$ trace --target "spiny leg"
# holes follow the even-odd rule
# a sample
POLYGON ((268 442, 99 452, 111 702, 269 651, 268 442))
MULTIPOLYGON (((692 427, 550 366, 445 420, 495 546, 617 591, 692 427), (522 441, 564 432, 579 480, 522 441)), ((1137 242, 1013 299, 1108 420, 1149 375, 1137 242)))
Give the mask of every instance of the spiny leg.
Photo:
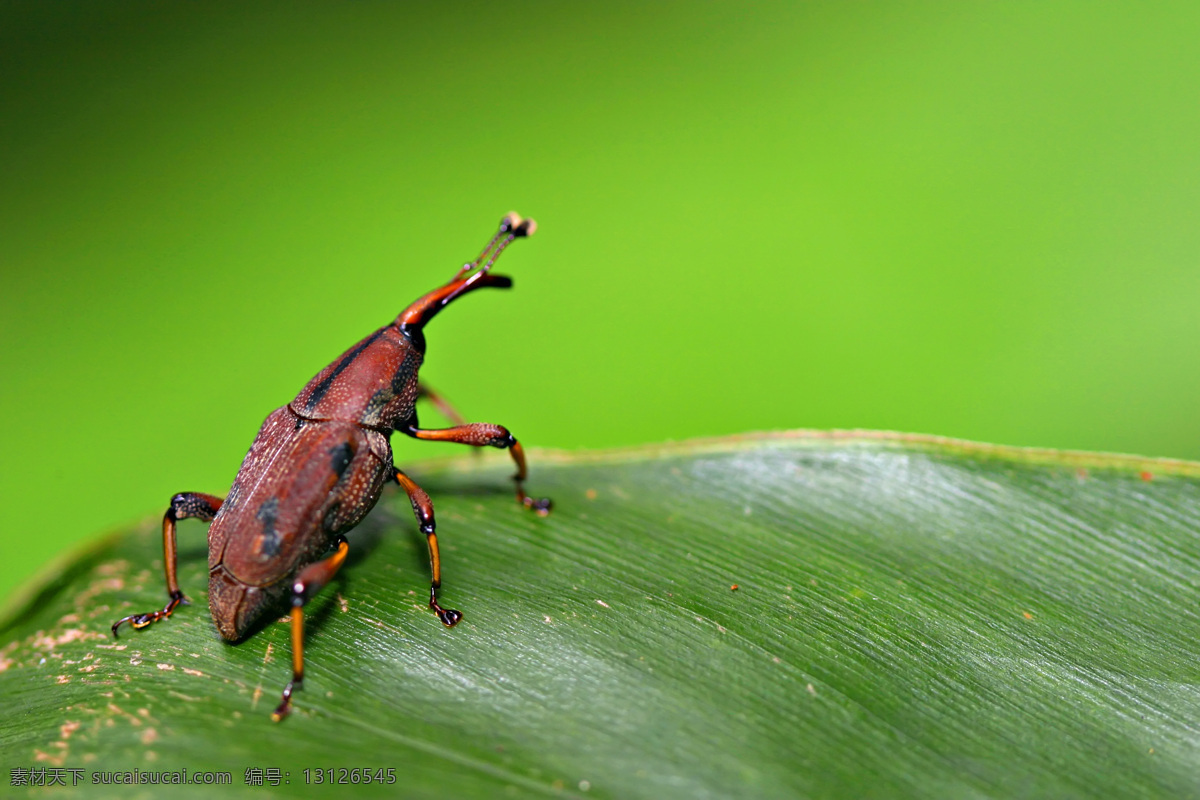
POLYGON ((291 630, 293 665, 293 676, 283 691, 281 703, 272 714, 272 720, 277 722, 283 719, 290 711, 291 696, 294 690, 302 688, 304 668, 303 655, 304 622, 303 608, 312 597, 331 580, 342 565, 348 552, 348 541, 340 535, 336 539, 337 551, 324 560, 311 564, 299 572, 292 586, 291 630))
POLYGON ((444 625, 451 628, 463 618, 460 611, 452 609, 444 609, 437 603, 437 591, 441 585, 441 576, 440 559, 433 505, 427 493, 402 471, 393 467, 395 481, 406 491, 422 532, 427 536, 431 566, 431 585, 429 605, 444 625))
POLYGON ((188 605, 189 601, 179 588, 176 571, 177 554, 176 541, 176 526, 178 519, 197 518, 208 523, 212 520, 223 503, 223 499, 203 493, 186 492, 174 495, 163 519, 164 567, 169 598, 167 605, 162 610, 123 617, 112 625, 113 636, 118 637, 118 627, 128 621, 134 629, 141 629, 156 621, 170 617, 179 604, 188 605))
POLYGON ((454 442, 478 447, 489 446, 508 449, 517 467, 517 472, 513 477, 516 483, 516 493, 518 501, 541 516, 546 516, 552 508, 552 501, 547 498, 535 498, 527 496, 522 488, 527 476, 527 468, 523 448, 507 429, 499 425, 480 423, 460 425, 445 429, 419 429, 414 424, 403 430, 407 435, 421 440, 454 442))

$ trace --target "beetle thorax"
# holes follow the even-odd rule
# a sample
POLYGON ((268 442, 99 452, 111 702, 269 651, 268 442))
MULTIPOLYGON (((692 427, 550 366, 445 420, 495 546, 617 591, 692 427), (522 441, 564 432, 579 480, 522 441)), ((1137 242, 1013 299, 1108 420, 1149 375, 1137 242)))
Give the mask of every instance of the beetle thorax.
POLYGON ((417 373, 424 356, 408 337, 390 324, 376 331, 349 349, 311 380, 291 404, 293 411, 302 417, 315 420, 346 420, 365 426, 389 431, 408 420, 412 416, 417 394, 417 373))

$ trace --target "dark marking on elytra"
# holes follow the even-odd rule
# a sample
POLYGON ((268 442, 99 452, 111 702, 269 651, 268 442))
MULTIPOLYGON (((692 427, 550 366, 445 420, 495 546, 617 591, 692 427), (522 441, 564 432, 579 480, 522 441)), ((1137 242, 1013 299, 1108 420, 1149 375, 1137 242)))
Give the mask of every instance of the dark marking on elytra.
POLYGON ((280 552, 281 536, 276 527, 279 501, 277 497, 273 497, 263 503, 256 514, 256 518, 262 523, 262 530, 259 540, 258 553, 264 557, 274 557, 280 552))
POLYGON ((329 449, 331 457, 331 466, 336 475, 340 479, 349 466, 354 456, 355 452, 354 448, 350 442, 344 442, 329 449))
POLYGON ((382 336, 384 328, 376 331, 342 359, 332 371, 314 388, 305 405, 305 411, 312 411, 324 396, 341 373, 354 362, 357 357, 368 347, 382 336))

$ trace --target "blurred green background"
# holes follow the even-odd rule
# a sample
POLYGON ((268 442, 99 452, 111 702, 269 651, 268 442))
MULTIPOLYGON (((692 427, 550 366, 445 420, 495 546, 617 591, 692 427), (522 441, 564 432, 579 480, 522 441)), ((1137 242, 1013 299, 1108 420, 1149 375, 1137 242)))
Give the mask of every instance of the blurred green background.
MULTIPOLYGON (((514 291, 473 294, 431 324, 426 378, 474 420, 506 423, 529 447, 600 447, 765 429, 859 427, 934 433, 1004 443, 1200 458, 1200 420, 1192 405, 1200 380, 1200 101, 1200 5, 1063 3, 255 4, 0 3, 0 372, 1 598, 66 545, 163 508, 176 490, 224 493, 259 423, 339 353, 472 258, 508 209, 538 218, 538 236, 511 248, 497 270, 515 277, 514 291)), ((398 462, 448 450, 396 437, 398 462)))

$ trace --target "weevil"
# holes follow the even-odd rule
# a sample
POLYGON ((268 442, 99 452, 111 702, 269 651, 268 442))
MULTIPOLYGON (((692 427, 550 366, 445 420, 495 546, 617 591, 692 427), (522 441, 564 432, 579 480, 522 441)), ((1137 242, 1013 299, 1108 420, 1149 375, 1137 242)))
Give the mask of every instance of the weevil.
POLYGON ((466 424, 439 397, 417 381, 425 353, 424 326, 452 301, 478 288, 511 288, 512 280, 489 270, 512 241, 533 235, 537 223, 510 212, 478 258, 463 265, 450 282, 424 295, 393 320, 357 343, 312 378, 294 400, 270 413, 259 430, 225 499, 193 491, 174 495, 162 521, 164 567, 169 600, 163 609, 124 617, 111 626, 115 637, 124 622, 139 630, 168 617, 189 601, 179 587, 176 569, 176 527, 179 520, 193 518, 208 522, 209 610, 221 636, 236 643, 290 599, 292 675, 272 716, 278 722, 290 712, 292 694, 302 686, 304 674, 304 605, 332 579, 346 559, 349 547, 345 533, 363 519, 378 501, 386 482, 394 481, 406 492, 429 551, 431 574, 429 607, 447 628, 459 623, 463 614, 438 604, 441 568, 433 505, 428 494, 394 464, 389 436, 397 430, 413 438, 507 449, 515 463, 516 498, 521 505, 542 516, 550 513, 551 501, 528 496, 523 489, 528 470, 522 445, 504 426, 482 423, 466 424), (416 401, 425 396, 448 413, 455 425, 444 429, 423 429, 418 424, 416 401))

